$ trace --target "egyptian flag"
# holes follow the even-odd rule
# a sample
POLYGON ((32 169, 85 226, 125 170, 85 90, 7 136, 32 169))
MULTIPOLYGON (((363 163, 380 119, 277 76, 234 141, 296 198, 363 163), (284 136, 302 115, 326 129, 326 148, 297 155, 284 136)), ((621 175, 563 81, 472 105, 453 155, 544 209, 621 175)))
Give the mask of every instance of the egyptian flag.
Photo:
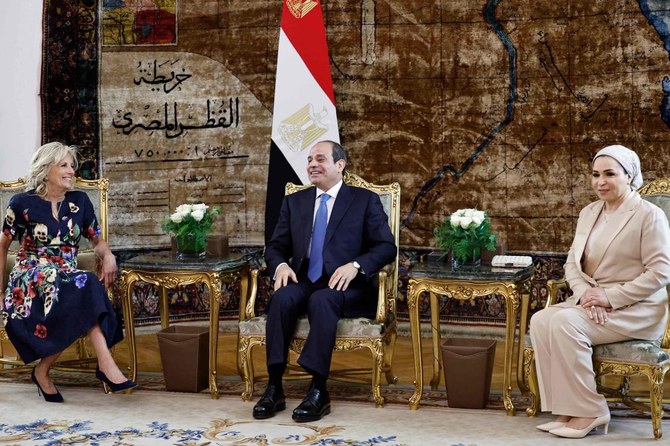
POLYGON ((322 140, 331 140, 339 143, 339 134, 323 16, 320 0, 284 0, 279 40, 272 131, 266 201, 265 230, 265 241, 269 240, 277 222, 286 183, 307 184, 307 157, 312 146, 322 140))

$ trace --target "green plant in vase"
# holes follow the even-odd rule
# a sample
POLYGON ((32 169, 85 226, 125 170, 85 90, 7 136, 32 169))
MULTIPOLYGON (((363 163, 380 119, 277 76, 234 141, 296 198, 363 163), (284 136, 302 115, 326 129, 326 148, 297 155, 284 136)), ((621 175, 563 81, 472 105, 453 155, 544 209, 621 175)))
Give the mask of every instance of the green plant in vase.
POLYGON ((455 265, 478 264, 483 250, 495 251, 496 247, 496 236, 491 230, 490 218, 486 212, 468 208, 469 209, 460 209, 445 218, 444 222, 436 227, 434 232, 437 247, 447 252, 451 252, 455 265))
POLYGON ((169 234, 174 237, 177 247, 177 253, 180 258, 186 258, 201 257, 205 255, 208 235, 211 231, 214 221, 214 217, 222 211, 218 205, 212 208, 202 202, 198 204, 183 204, 177 207, 174 213, 169 216, 162 225, 162 229, 169 234))

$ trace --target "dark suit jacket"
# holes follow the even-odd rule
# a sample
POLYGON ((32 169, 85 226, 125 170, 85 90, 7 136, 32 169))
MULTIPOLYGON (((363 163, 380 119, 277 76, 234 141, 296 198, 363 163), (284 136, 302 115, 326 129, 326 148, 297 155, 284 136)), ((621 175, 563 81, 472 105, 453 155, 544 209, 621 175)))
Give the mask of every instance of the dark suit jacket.
MULTIPOLYGON (((365 274, 358 277, 369 278, 387 264, 392 262, 397 254, 397 248, 388 224, 388 220, 378 195, 372 191, 343 184, 336 199, 328 224, 324 246, 324 268, 329 278, 338 267, 355 260, 359 263, 365 274)), ((299 274, 309 256, 308 249, 312 230, 316 192, 316 188, 312 187, 284 197, 278 222, 271 239, 266 246, 265 256, 269 273, 273 275, 277 267, 283 262, 288 263, 296 274, 299 274)))

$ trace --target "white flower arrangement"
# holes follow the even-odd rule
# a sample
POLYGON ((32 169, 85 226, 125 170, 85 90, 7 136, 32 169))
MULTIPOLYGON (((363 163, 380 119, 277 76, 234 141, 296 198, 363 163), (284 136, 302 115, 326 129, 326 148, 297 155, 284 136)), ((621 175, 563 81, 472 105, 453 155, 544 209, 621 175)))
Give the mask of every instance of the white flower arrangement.
POLYGON ((177 224, 182 223, 186 218, 190 216, 197 222, 202 221, 209 206, 203 203, 202 203, 192 205, 190 204, 183 204, 177 207, 174 213, 170 215, 170 220, 177 224))
POLYGON ((211 208, 207 205, 203 203, 197 204, 180 204, 162 225, 163 230, 179 239, 187 236, 192 238, 196 246, 204 250, 207 236, 211 230, 214 221, 214 217, 219 214, 221 210, 219 206, 211 208))
POLYGON ((453 213, 450 217, 450 221, 451 225, 455 227, 459 226, 464 229, 468 229, 469 226, 473 224, 475 228, 480 226, 486 218, 486 212, 475 209, 467 208, 469 209, 461 209, 453 213))
POLYGON ((454 258, 462 262, 474 261, 478 259, 484 249, 493 251, 496 247, 496 235, 491 231, 490 224, 490 220, 486 212, 471 208, 457 210, 444 220, 443 224, 437 226, 435 231, 436 243, 439 248, 446 250, 451 251, 454 258))

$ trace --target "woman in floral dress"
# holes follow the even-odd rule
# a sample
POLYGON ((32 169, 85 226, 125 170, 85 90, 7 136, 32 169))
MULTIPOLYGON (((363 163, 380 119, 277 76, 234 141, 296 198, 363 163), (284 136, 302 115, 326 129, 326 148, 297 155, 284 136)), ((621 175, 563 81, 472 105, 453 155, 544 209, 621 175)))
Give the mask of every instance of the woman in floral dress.
POLYGON ((92 204, 86 193, 72 190, 77 162, 74 148, 55 142, 40 147, 33 156, 27 180, 31 189, 12 197, 7 208, 0 237, 0 272, 5 271, 9 245, 14 238, 21 242, 14 267, 6 284, 3 273, 0 278, 0 304, 10 340, 25 363, 41 360, 33 369, 32 379, 47 402, 62 402, 63 398, 49 377, 49 370, 62 352, 82 335, 88 334, 97 355, 98 365, 96 375, 105 385, 105 390, 118 391, 134 387, 135 383, 126 379, 112 358, 109 348, 122 338, 114 312, 104 287, 111 286, 117 274, 116 260, 106 242, 102 239, 92 204), (78 244, 83 235, 95 244, 95 254, 103 263, 99 279, 94 273, 77 269, 78 244))

